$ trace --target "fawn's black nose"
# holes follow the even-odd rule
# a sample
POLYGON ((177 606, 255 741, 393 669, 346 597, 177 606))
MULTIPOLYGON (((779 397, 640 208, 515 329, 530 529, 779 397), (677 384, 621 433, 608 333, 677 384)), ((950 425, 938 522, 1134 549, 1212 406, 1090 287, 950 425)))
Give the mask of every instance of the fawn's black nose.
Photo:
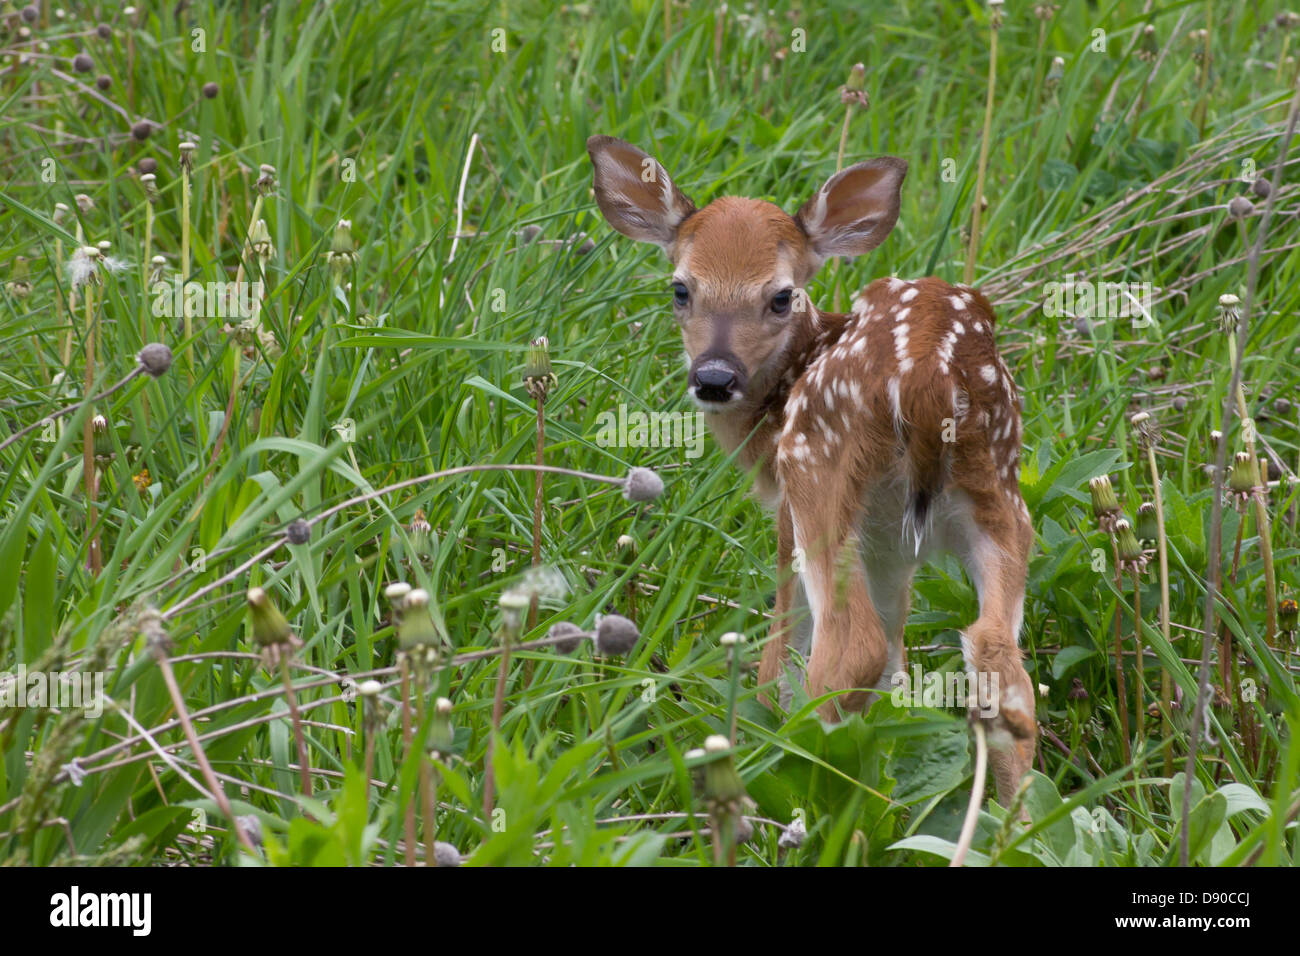
POLYGON ((711 359, 700 363, 690 372, 690 385, 696 399, 703 402, 724 403, 730 401, 739 387, 739 376, 734 366, 720 359, 711 359))

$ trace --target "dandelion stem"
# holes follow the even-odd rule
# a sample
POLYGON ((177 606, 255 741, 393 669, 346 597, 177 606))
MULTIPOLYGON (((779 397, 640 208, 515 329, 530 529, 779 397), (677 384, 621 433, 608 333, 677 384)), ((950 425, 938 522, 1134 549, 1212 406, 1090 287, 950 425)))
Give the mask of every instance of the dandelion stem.
POLYGON ((239 840, 250 853, 257 853, 250 839, 236 819, 231 806, 220 783, 216 778, 195 731, 189 716, 169 659, 165 653, 159 653, 157 659, 183 731, 210 792, 220 811, 230 822, 239 840))
POLYGON ((997 51, 1000 22, 1000 12, 993 10, 991 22, 989 67, 987 85, 986 105, 977 173, 977 179, 972 216, 970 237, 964 269, 964 283, 968 285, 973 281, 976 257, 980 239, 982 204, 992 128, 992 121, 995 96, 997 51))
MULTIPOLYGON (((93 445, 94 437, 94 415, 86 415, 83 425, 83 479, 87 510, 86 532, 89 537, 88 550, 89 565, 92 575, 97 577, 102 569, 102 559, 100 553, 98 534, 94 529, 96 524, 96 468, 93 445)), ((94 326, 94 306, 93 283, 88 283, 85 292, 84 346, 85 352, 84 395, 89 396, 93 388, 95 373, 96 355, 94 326)))
POLYGON ((280 653, 280 669, 286 696, 286 702, 290 715, 297 746, 302 793, 309 798, 312 794, 311 771, 308 759, 308 754, 300 715, 296 700, 296 695, 289 667, 289 653, 280 653))
MULTIPOLYGON (((402 654, 400 660, 402 711, 402 735, 405 755, 409 761, 412 750, 413 737, 412 730, 412 718, 410 706, 411 676, 409 660, 406 654, 402 654)), ((413 867, 415 863, 416 833, 416 795, 412 794, 405 807, 405 817, 404 864, 408 867, 413 867)))
MULTIPOLYGON (((1154 443, 1149 443, 1146 452, 1148 464, 1151 475, 1157 527, 1157 545, 1161 594, 1160 617, 1161 630, 1165 642, 1171 646, 1170 613, 1170 599, 1167 544, 1162 492, 1154 443)), ((1172 737, 1172 680, 1168 669, 1161 667, 1161 708, 1165 737, 1172 737)), ((1173 773, 1172 750, 1166 748, 1164 758, 1164 775, 1170 778, 1173 773)))
POLYGON ((496 740, 499 733, 504 707, 504 694, 508 673, 511 645, 511 638, 508 630, 502 630, 502 646, 493 703, 491 731, 485 755, 484 812, 485 818, 490 820, 494 808, 495 786, 494 755, 496 740))
MULTIPOLYGON (((1117 601, 1114 631, 1116 680, 1116 697, 1118 705, 1124 761, 1126 765, 1132 762, 1130 726, 1128 715, 1128 703, 1123 664, 1121 608, 1123 602, 1117 601)), ((1119 561, 1118 544, 1112 536, 1113 557, 1115 562, 1117 586, 1122 583, 1119 570, 1119 561)))
POLYGON ((986 782, 988 749, 984 726, 980 721, 976 720, 973 727, 976 745, 976 763, 971 795, 957 844, 949 864, 950 867, 962 867, 968 851, 971 845, 977 824, 986 782))

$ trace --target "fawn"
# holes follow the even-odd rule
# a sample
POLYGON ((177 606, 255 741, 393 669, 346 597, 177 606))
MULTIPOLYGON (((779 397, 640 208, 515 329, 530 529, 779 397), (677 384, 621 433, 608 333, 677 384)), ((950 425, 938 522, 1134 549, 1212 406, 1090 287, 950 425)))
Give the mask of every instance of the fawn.
POLYGON ((774 621, 758 672, 761 686, 782 678, 792 640, 808 660, 806 684, 809 695, 839 692, 819 707, 823 716, 836 720, 838 708, 861 709, 904 668, 904 633, 915 567, 936 549, 954 552, 962 560, 978 592, 980 616, 960 637, 967 671, 996 679, 999 697, 986 724, 999 799, 1008 804, 1032 760, 1036 745, 1035 697, 1018 648, 1032 526, 1017 483, 1021 434, 1018 391, 995 346, 992 308, 981 292, 935 279, 878 279, 859 292, 848 315, 819 312, 803 290, 829 256, 862 256, 882 242, 896 224, 907 163, 891 156, 869 160, 837 172, 792 216, 769 202, 725 195, 698 210, 655 159, 629 143, 604 135, 587 140, 598 208, 615 231, 662 248, 673 264, 673 310, 684 339, 690 391, 720 445, 755 475, 754 493, 776 514, 779 568, 774 621))

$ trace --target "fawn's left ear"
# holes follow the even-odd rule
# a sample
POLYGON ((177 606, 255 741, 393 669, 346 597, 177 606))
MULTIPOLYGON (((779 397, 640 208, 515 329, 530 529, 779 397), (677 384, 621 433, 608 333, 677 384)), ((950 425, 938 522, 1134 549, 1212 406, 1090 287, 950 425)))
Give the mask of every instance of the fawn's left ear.
POLYGON ((604 217, 615 230, 639 241, 656 243, 670 254, 681 222, 696 209, 692 201, 677 188, 662 165, 655 159, 629 143, 609 136, 591 136, 586 144, 594 169, 593 185, 597 203, 604 217))
POLYGON ((794 218, 809 240, 819 264, 832 256, 859 256, 878 246, 893 229, 899 215, 901 187, 908 168, 904 160, 893 157, 879 157, 847 168, 832 176, 813 197, 802 206, 794 218))

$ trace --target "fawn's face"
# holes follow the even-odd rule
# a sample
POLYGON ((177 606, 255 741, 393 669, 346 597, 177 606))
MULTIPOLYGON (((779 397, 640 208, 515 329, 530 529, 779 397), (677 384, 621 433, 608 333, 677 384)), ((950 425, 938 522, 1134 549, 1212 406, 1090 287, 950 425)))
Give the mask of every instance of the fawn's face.
POLYGON ((900 187, 907 168, 903 161, 886 156, 836 173, 793 217, 769 202, 728 196, 719 198, 700 210, 673 184, 661 164, 632 145, 610 137, 594 136, 586 144, 594 166, 594 188, 600 212, 616 230, 635 239, 660 245, 673 263, 671 299, 689 363, 688 388, 694 401, 714 413, 758 402, 766 395, 786 364, 795 327, 809 307, 803 288, 830 255, 861 255, 885 239, 898 217, 900 187))

